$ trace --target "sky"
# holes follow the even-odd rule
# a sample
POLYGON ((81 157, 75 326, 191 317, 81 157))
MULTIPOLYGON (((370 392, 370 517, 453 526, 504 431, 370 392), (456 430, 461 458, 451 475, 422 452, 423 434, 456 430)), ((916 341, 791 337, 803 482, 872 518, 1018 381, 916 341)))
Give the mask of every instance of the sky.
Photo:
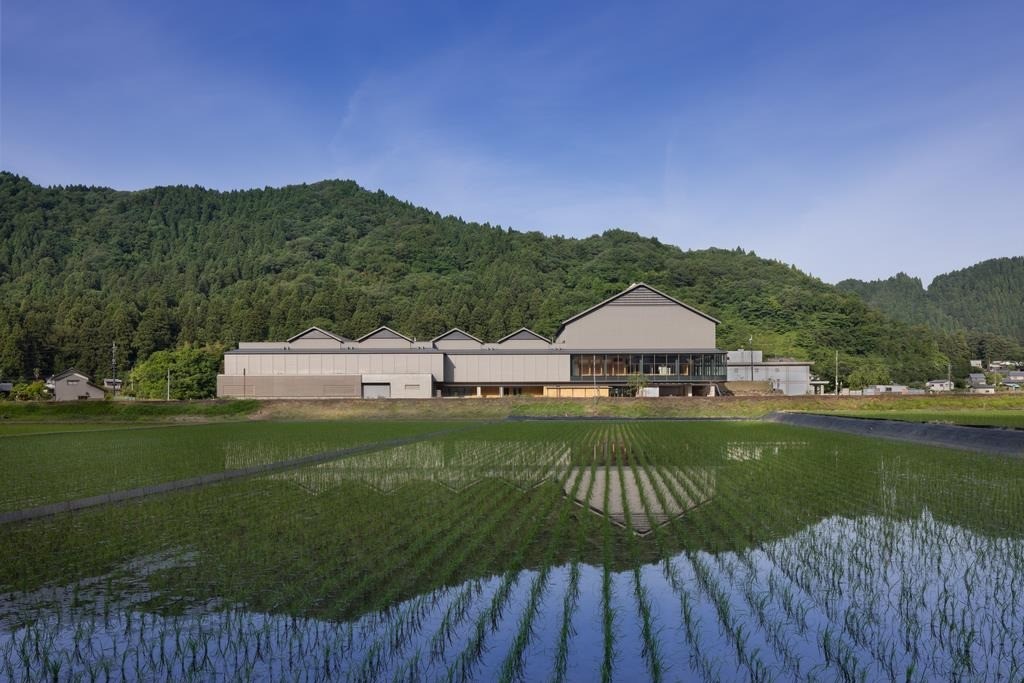
POLYGON ((237 190, 343 178, 445 214, 525 230, 580 237, 621 227, 688 249, 737 246, 791 264, 826 281, 885 278, 902 271, 929 281, 934 276, 990 258, 1024 254, 1024 2, 564 2, 197 2, 4 0, 0 9, 0 167, 44 185, 88 184, 129 190, 174 183, 237 190))

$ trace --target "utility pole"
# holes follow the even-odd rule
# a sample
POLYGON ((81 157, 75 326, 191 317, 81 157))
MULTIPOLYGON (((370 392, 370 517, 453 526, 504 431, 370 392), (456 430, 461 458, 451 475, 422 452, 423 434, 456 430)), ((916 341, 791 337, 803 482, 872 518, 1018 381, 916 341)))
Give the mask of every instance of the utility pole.
POLYGON ((112 354, 111 358, 112 380, 112 389, 115 397, 117 393, 117 375, 116 354, 117 348, 116 341, 112 341, 112 354))
POLYGON ((166 380, 166 400, 169 401, 170 399, 170 368, 169 365, 167 369, 166 380))
POLYGON ((750 380, 752 383, 754 379, 753 366, 753 338, 750 334, 749 341, 750 376, 750 380))
POLYGON ((835 352, 835 394, 838 398, 839 392, 839 385, 838 362, 838 348, 835 352))

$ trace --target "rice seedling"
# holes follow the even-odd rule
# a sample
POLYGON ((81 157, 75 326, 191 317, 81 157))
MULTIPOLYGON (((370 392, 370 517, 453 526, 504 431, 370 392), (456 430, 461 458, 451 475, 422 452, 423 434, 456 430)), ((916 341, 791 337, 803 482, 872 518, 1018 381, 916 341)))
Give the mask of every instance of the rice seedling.
MULTIPOLYGON (((816 434, 779 424, 557 423, 496 424, 312 467, 0 528, 0 680, 192 680, 254 678, 281 680, 651 679, 842 680, 1017 680, 1024 667, 1024 461, 816 434)), ((167 428, 3 437, 0 461, 10 465, 23 457, 6 446, 24 439, 80 438, 114 446, 107 463, 129 459, 128 439, 140 439, 171 459, 157 465, 155 477, 207 466, 194 451, 204 444, 218 444, 219 465, 263 461, 385 433, 386 426, 264 426, 252 432, 180 430, 180 453, 158 444, 167 428), (281 444, 305 429, 296 446, 281 444)), ((87 475, 80 489, 64 485, 82 469, 80 463, 53 474, 54 484, 4 485, 29 497, 130 482, 143 466, 87 475)), ((39 465, 62 470, 61 456, 39 465)))

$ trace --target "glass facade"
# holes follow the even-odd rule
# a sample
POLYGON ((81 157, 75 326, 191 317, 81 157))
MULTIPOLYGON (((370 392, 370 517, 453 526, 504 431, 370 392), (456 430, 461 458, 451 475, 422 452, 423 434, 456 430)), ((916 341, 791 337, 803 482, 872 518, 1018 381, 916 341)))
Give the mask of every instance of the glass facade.
POLYGON ((642 374, 652 383, 667 382, 722 381, 726 380, 726 352, 712 353, 604 354, 571 354, 571 376, 573 380, 590 379, 603 382, 625 382, 629 375, 642 374))

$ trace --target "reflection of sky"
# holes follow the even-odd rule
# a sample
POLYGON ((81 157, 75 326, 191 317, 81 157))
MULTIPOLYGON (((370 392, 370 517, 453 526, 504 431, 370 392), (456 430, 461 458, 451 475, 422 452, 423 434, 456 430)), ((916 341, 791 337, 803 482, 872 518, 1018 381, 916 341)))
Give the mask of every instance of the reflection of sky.
MULTIPOLYGON (((927 512, 914 520, 828 518, 791 536, 742 553, 675 555, 669 562, 642 566, 638 575, 652 605, 651 618, 665 664, 672 677, 691 681, 702 674, 725 680, 748 678, 755 669, 770 672, 781 680, 840 677, 840 665, 873 681, 903 676, 913 663, 913 680, 1020 677, 1024 663, 1024 612, 1010 598, 1024 594, 1024 540, 986 537, 935 521, 927 512), (957 668, 968 651, 973 671, 957 668), (689 628, 682 605, 690 605, 689 628)), ((253 666, 252 675, 289 678, 323 668, 325 651, 332 671, 354 674, 374 660, 379 678, 415 671, 421 679, 441 677, 454 667, 481 624, 485 647, 472 669, 477 678, 494 678, 523 624, 523 615, 540 572, 532 568, 509 576, 478 579, 425 594, 346 624, 242 611, 196 613, 174 619, 115 608, 106 623, 102 616, 55 619, 59 609, 43 609, 35 629, 51 635, 64 656, 69 656, 75 628, 93 644, 82 646, 86 661, 94 661, 101 649, 158 651, 161 639, 172 652, 176 630, 211 654, 204 674, 253 666), (261 659, 255 659, 255 642, 261 642, 261 659)), ((578 599, 569 598, 572 616, 568 680, 599 679, 602 645, 601 567, 580 566, 578 599)), ((570 584, 570 566, 552 567, 545 577, 524 661, 525 680, 549 679, 570 584)), ((618 680, 643 680, 647 673, 633 571, 611 576, 616 638, 614 672, 618 680)), ((26 630, 6 628, 0 636, 0 667, 22 641, 26 630)), ((117 674, 120 654, 110 664, 117 674)), ((19 596, 23 606, 32 596, 19 596)), ((82 671, 82 661, 70 666, 82 671)))

